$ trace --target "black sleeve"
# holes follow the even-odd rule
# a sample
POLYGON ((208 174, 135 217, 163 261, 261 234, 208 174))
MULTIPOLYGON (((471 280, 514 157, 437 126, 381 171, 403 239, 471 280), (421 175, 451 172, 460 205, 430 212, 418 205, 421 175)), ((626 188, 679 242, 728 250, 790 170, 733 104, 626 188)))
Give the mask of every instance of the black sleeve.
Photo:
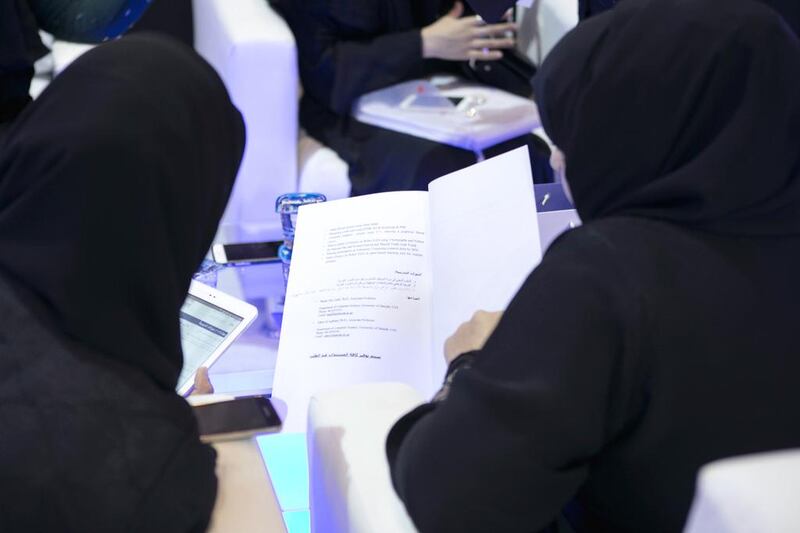
POLYGON ((341 115, 349 114, 353 103, 363 94, 421 75, 423 71, 421 28, 412 28, 402 31, 387 31, 389 24, 380 2, 354 2, 350 5, 346 2, 320 0, 305 2, 290 1, 276 2, 276 7, 284 14, 297 40, 300 68, 304 91, 331 110, 341 115))
POLYGON ((629 354, 636 340, 629 332, 629 323, 636 315, 637 298, 621 282, 608 281, 621 276, 615 265, 581 249, 587 238, 563 238, 555 247, 568 253, 551 252, 523 285, 483 350, 477 353, 469 366, 456 371, 448 396, 440 402, 424 405, 400 420, 389 435, 387 450, 394 485, 420 532, 437 531, 483 532, 490 531, 533 531, 548 527, 586 479, 590 462, 641 408, 642 397, 638 390, 640 370, 629 354))
POLYGON ((201 533, 207 531, 216 502, 218 486, 214 469, 217 453, 211 446, 200 444, 197 435, 189 435, 187 439, 179 444, 172 452, 160 475, 152 485, 148 487, 141 499, 134 515, 135 524, 131 531, 169 531, 177 533, 201 533))

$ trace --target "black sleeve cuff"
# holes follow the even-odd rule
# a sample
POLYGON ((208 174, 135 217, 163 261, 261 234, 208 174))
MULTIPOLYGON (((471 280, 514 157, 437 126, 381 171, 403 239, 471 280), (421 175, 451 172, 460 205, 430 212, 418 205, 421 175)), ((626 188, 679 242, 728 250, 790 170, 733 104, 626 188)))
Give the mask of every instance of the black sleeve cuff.
POLYGON ((473 351, 458 355, 449 365, 443 386, 430 402, 421 405, 402 417, 392 428, 387 436, 386 449, 387 457, 392 471, 400 447, 405 437, 417 422, 425 416, 435 410, 437 403, 443 400, 447 397, 453 377, 462 369, 469 368, 478 352, 473 351))

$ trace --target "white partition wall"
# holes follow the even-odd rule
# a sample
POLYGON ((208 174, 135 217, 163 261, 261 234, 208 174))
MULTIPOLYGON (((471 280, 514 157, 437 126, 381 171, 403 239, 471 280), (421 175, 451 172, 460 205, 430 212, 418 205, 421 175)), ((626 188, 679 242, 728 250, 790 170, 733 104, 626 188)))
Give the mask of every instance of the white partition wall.
POLYGON ((217 70, 225 83, 234 103, 243 114, 247 128, 247 146, 232 197, 222 223, 236 224, 246 234, 260 235, 278 227, 279 223, 273 209, 276 196, 297 190, 298 94, 298 78, 295 40, 287 25, 265 0, 194 0, 195 34, 195 47, 217 70))

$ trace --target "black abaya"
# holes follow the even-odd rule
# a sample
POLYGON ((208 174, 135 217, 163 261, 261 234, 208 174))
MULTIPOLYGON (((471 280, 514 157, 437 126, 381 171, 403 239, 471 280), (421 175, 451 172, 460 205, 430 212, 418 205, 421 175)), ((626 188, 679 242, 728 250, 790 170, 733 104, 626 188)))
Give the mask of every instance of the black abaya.
POLYGON ((680 532, 691 504, 697 470, 710 461, 736 455, 800 446, 800 360, 797 356, 796 320, 800 313, 800 103, 800 42, 773 11, 749 0, 662 0, 621 3, 613 10, 582 23, 556 46, 536 76, 535 88, 547 133, 566 155, 566 175, 584 225, 559 237, 523 286, 482 350, 458 358, 447 397, 439 402, 425 405, 401 419, 389 435, 387 449, 395 488, 420 531, 539 531, 553 524, 563 512, 577 531, 680 532))
POLYGON ((244 144, 243 123, 215 72, 188 47, 151 35, 141 35, 102 45, 79 58, 18 116, 0 143, 0 354, 0 426, 6 428, 0 441, 0 531, 204 531, 215 500, 214 451, 200 443, 191 409, 174 391, 182 363, 178 314, 192 275, 210 244, 236 175, 244 144))

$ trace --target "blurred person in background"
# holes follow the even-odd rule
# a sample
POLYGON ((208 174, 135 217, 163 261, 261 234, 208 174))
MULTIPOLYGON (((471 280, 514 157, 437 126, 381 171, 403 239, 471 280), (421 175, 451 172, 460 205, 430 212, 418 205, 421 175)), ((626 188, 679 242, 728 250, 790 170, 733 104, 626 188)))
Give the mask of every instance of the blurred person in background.
MULTIPOLYGON (((295 36, 298 48, 300 74, 304 90, 300 106, 300 123, 309 135, 335 151, 348 164, 353 195, 394 190, 427 189, 428 181, 475 163, 477 158, 473 152, 358 122, 350 116, 352 107, 361 95, 402 82, 441 73, 462 74, 467 61, 498 61, 515 46, 514 24, 507 22, 486 25, 472 14, 467 14, 462 3, 451 0, 272 0, 272 4, 285 17, 295 36)), ((547 164, 549 149, 545 143, 531 134, 504 142, 485 151, 487 157, 527 144, 532 152, 532 168, 535 181, 552 181, 552 171, 547 164)), ((521 83, 527 97, 531 91, 526 79, 521 83)))

